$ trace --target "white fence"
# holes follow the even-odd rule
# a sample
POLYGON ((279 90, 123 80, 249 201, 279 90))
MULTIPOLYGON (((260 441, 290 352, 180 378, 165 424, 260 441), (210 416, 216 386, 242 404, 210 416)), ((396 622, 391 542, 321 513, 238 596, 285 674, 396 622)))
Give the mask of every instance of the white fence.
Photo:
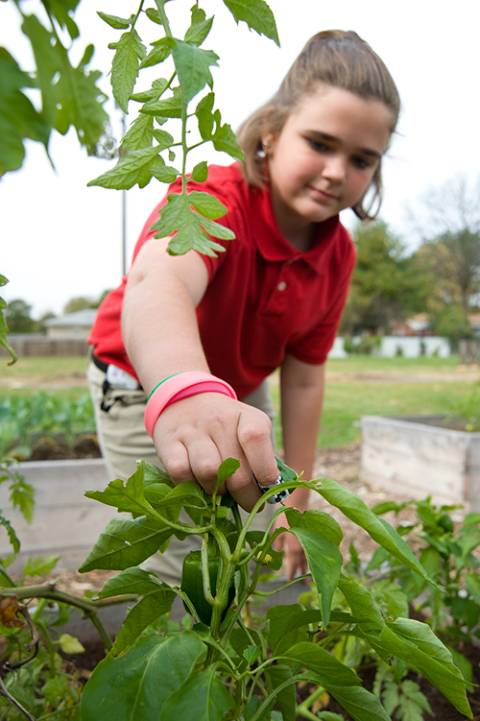
MULTIPOLYGON (((379 348, 375 350, 374 355, 381 357, 390 357, 401 356, 409 358, 413 358, 421 356, 429 356, 448 357, 451 353, 449 342, 447 338, 432 336, 416 337, 394 336, 384 336, 381 340, 379 348)), ((329 355, 330 358, 344 358, 348 355, 344 349, 344 339, 338 336, 329 355)))

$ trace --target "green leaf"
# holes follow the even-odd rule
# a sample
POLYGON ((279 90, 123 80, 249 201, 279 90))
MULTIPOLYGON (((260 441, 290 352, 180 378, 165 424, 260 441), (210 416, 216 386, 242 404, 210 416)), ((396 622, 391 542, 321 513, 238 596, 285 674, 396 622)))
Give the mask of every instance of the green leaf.
POLYGON ((173 489, 163 484, 151 484, 145 490, 145 495, 148 500, 156 509, 173 508, 179 513, 182 508, 194 508, 205 509, 207 506, 203 490, 194 482, 187 482, 177 485, 173 489))
POLYGON ((304 634, 298 635, 298 629, 303 629, 310 624, 317 624, 321 622, 322 618, 321 612, 316 609, 304 609, 298 604, 290 605, 278 605, 268 609, 267 616, 269 623, 268 639, 274 654, 278 655, 295 644, 306 639, 304 634))
POLYGON ((97 541, 80 569, 80 573, 96 569, 121 570, 137 565, 151 556, 158 550, 165 550, 172 535, 172 529, 156 521, 142 517, 131 520, 124 520, 112 519, 97 541))
POLYGON ((340 578, 342 563, 342 557, 339 547, 343 535, 340 526, 332 517, 320 511, 312 510, 301 513, 293 509, 288 509, 285 514, 289 523, 290 531, 298 538, 304 549, 310 571, 321 596, 321 601, 323 620, 324 625, 329 624, 332 599, 340 578))
POLYGON ((217 128, 211 139, 216 150, 226 153, 237 159, 242 160, 243 158, 243 152, 238 142, 235 134, 230 125, 225 124, 217 128))
POLYGON ((127 569, 112 578, 108 579, 101 590, 98 594, 98 598, 105 598, 123 595, 143 595, 157 592, 165 588, 163 584, 152 574, 137 567, 132 567, 127 569))
POLYGON ((162 182, 173 182, 177 175, 175 170, 165 165, 159 156, 159 149, 156 145, 155 147, 130 151, 127 156, 121 159, 114 168, 98 177, 88 182, 87 186, 97 186, 114 189, 128 189, 137 184, 141 187, 145 186, 153 176, 157 177, 162 176, 162 182))
POLYGON ((120 146, 122 150, 137 150, 151 147, 153 142, 153 117, 144 114, 140 114, 131 125, 127 132, 123 138, 120 146))
POLYGON ((102 75, 97 71, 88 72, 81 64, 77 67, 72 67, 65 49, 59 49, 62 59, 62 63, 57 82, 55 86, 56 104, 55 129, 62 134, 66 134, 72 125, 75 129, 80 143, 86 148, 88 153, 93 154, 96 150, 96 146, 104 132, 108 120, 108 116, 103 107, 107 97, 96 84, 102 75))
POLYGON ((65 633, 59 637, 58 642, 60 648, 64 653, 69 654, 77 654, 84 653, 85 649, 79 640, 73 636, 65 633))
POLYGON ((80 705, 82 721, 159 721, 161 711, 169 697, 182 686, 190 676, 198 661, 205 654, 205 646, 193 632, 183 632, 163 638, 153 635, 141 639, 126 653, 117 657, 109 656, 98 664, 83 691, 80 705))
POLYGON ((316 490, 332 505, 340 509, 342 513, 368 532, 372 539, 385 548, 395 557, 407 566, 416 572, 431 584, 435 585, 409 547, 394 528, 368 508, 362 500, 342 486, 331 479, 325 479, 320 482, 313 482, 316 490))
POLYGON ((194 191, 187 194, 190 202, 198 212, 206 217, 214 220, 223 216, 228 212, 228 208, 214 196, 206 192, 194 191))
POLYGON ((441 641, 435 635, 428 625, 412 619, 398 619, 392 623, 387 623, 387 628, 381 633, 380 642, 393 653, 403 659, 407 665, 421 673, 454 705, 457 710, 468 718, 472 718, 472 713, 466 695, 465 681, 462 673, 454 663, 451 654, 441 641))
POLYGON ((197 6, 193 6, 191 10, 191 24, 186 33, 184 38, 185 42, 195 45, 200 46, 204 41, 210 32, 213 22, 213 17, 207 19, 204 11, 197 6))
POLYGON ((112 655, 118 655, 124 652, 136 642, 140 635, 145 629, 162 615, 170 611, 173 602, 175 598, 175 593, 167 587, 148 594, 143 597, 129 612, 122 626, 117 634, 114 645, 111 651, 112 655))
POLYGON ((132 30, 123 34, 118 42, 112 64, 111 82, 114 98, 121 109, 126 113, 128 112, 128 100, 134 88, 138 73, 140 60, 145 56, 145 49, 136 31, 132 30))
POLYGON ((155 237, 165 238, 176 232, 169 245, 169 252, 174 255, 183 254, 193 249, 211 256, 216 255, 215 251, 223 252, 224 248, 210 239, 207 232, 219 238, 225 230, 223 237, 228 240, 234 237, 232 231, 201 216, 191 209, 188 195, 169 193, 167 205, 163 206, 160 212, 160 219, 152 227, 157 231, 155 237))
POLYGON ((244 21, 250 29, 273 40, 278 45, 280 45, 274 16, 270 8, 264 0, 223 0, 224 4, 232 14, 237 24, 241 21, 244 21))
POLYGON ((119 17, 119 16, 107 14, 103 12, 97 11, 97 15, 105 22, 110 26, 115 29, 126 29, 130 27, 130 20, 119 17))
POLYGON ((201 183, 207 180, 208 176, 208 165, 206 161, 202 161, 195 165, 192 171, 191 177, 193 181, 201 183))
POLYGON ((320 680, 321 684, 328 690, 331 685, 352 686, 358 686, 361 682, 357 674, 351 669, 339 661, 327 651, 317 644, 310 642, 301 642, 296 644, 283 653, 281 658, 300 665, 315 673, 320 680))
POLYGON ((195 113, 198 122, 200 134, 203 140, 210 140, 212 136, 214 125, 213 106, 215 98, 214 93, 209 93, 201 99, 196 108, 195 113))
POLYGON ((56 566, 61 556, 53 555, 47 555, 45 556, 39 556, 28 558, 23 568, 23 576, 40 576, 49 574, 56 566))
MULTIPOLYGON (((296 706, 296 699, 295 684, 292 683, 276 695, 276 703, 281 709, 283 721, 297 721, 296 706)), ((265 673, 270 693, 278 688, 280 684, 290 679, 293 675, 292 669, 284 665, 278 664, 267 669, 265 673)))
POLYGON ((216 675, 215 669, 209 668, 203 671, 198 672, 191 678, 167 700, 161 711, 158 721, 176 721, 180 718, 184 721, 222 721, 226 713, 235 707, 235 702, 228 690, 216 675))
POLYGON ((15 474, 13 482, 11 482, 9 490, 9 496, 12 507, 19 510, 27 522, 31 523, 33 516, 33 512, 35 503, 34 498, 34 488, 19 474, 15 474))
POLYGON ((149 114, 163 118, 181 118, 182 112, 182 107, 181 98, 174 96, 163 100, 150 100, 145 103, 141 109, 140 112, 149 114))
POLYGON ((330 694, 350 715, 354 721, 391 721, 391 717, 386 712, 379 699, 373 694, 361 686, 349 687, 341 687, 331 686, 327 689, 330 694))
POLYGON ((317 712, 317 717, 323 721, 345 721, 343 716, 341 716, 338 714, 332 712, 326 711, 319 711, 321 712, 317 712))
POLYGON ((172 53, 184 100, 186 104, 207 85, 213 86, 213 79, 210 71, 210 67, 218 64, 218 57, 213 51, 205 50, 181 41, 177 40, 173 49, 172 53))
POLYGON ((234 458, 226 458, 221 464, 217 472, 217 480, 219 484, 225 483, 227 479, 231 477, 240 467, 240 463, 238 459, 234 458))
POLYGON ((20 542, 13 527, 12 526, 9 520, 0 513, 0 526, 3 526, 6 530, 9 542, 15 554, 20 551, 20 542))
POLYGON ((143 468, 139 465, 131 476, 125 482, 121 479, 116 479, 110 482, 104 491, 87 491, 84 496, 91 498, 107 505, 116 507, 119 512, 130 512, 136 514, 142 514, 153 512, 151 505, 146 501, 144 493, 144 487, 143 468))
POLYGON ((131 94, 130 99, 134 101, 144 103, 149 101, 156 100, 160 97, 165 90, 168 85, 168 81, 164 78, 159 78, 154 80, 150 89, 145 91, 142 91, 137 93, 131 94))
POLYGON ((151 67, 163 62, 168 58, 172 51, 173 44, 170 38, 166 37, 156 42, 153 48, 140 63, 140 69, 151 67))
POLYGON ((166 131, 159 129, 154 129, 153 134, 158 143, 158 147, 163 150, 163 149, 167 148, 174 143, 174 139, 172 135, 166 131))
POLYGON ((56 72, 60 70, 63 64, 61 52, 58 45, 54 43, 52 33, 47 31, 34 15, 23 17, 22 30, 29 39, 36 63, 36 82, 41 92, 42 100, 42 114, 50 126, 54 124, 56 109, 56 93, 53 86, 52 79, 56 72))

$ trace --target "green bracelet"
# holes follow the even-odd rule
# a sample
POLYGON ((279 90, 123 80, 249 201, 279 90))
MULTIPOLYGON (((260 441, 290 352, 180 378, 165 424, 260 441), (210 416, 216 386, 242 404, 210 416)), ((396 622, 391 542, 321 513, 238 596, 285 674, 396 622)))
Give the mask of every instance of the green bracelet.
POLYGON ((178 372, 172 373, 172 374, 163 379, 158 383, 156 384, 147 397, 147 402, 158 388, 164 383, 175 376, 180 374, 184 371, 180 371, 178 372))

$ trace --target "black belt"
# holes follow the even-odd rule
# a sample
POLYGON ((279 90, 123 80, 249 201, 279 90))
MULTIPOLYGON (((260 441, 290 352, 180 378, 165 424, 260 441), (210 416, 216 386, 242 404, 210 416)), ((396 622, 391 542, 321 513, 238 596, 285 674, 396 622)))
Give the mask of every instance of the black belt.
POLYGON ((100 359, 92 352, 91 353, 91 359, 94 365, 100 370, 105 373, 106 373, 109 364, 104 362, 100 359))

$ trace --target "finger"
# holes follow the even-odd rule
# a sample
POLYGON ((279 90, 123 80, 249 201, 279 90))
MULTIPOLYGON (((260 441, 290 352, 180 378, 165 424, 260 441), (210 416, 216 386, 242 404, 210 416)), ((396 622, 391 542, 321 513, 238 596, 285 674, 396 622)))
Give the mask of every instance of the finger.
MULTIPOLYGON (((195 479, 198 483, 208 494, 212 494, 215 488, 218 470, 222 460, 219 450, 213 441, 209 438, 200 440, 193 440, 186 445, 190 466, 193 472, 195 479)), ((220 494, 225 492, 223 484, 218 490, 220 494)))
POLYGON ((178 484, 194 480, 194 476, 185 446, 181 443, 177 441, 169 444, 167 448, 163 448, 157 442, 157 454, 162 464, 173 483, 178 484))
POLYGON ((256 483, 249 465, 241 447, 238 443, 236 436, 236 427, 234 436, 222 433, 212 436, 218 448, 222 458, 235 458, 239 460, 240 466, 238 470, 227 479, 225 486, 226 489, 238 504, 247 512, 251 510, 261 495, 261 493, 256 483))
POLYGON ((263 413, 254 414, 250 413, 244 413, 240 415, 237 433, 238 439, 249 466, 257 481, 262 486, 268 486, 274 484, 279 475, 273 448, 271 434, 271 422, 267 415, 263 413))

